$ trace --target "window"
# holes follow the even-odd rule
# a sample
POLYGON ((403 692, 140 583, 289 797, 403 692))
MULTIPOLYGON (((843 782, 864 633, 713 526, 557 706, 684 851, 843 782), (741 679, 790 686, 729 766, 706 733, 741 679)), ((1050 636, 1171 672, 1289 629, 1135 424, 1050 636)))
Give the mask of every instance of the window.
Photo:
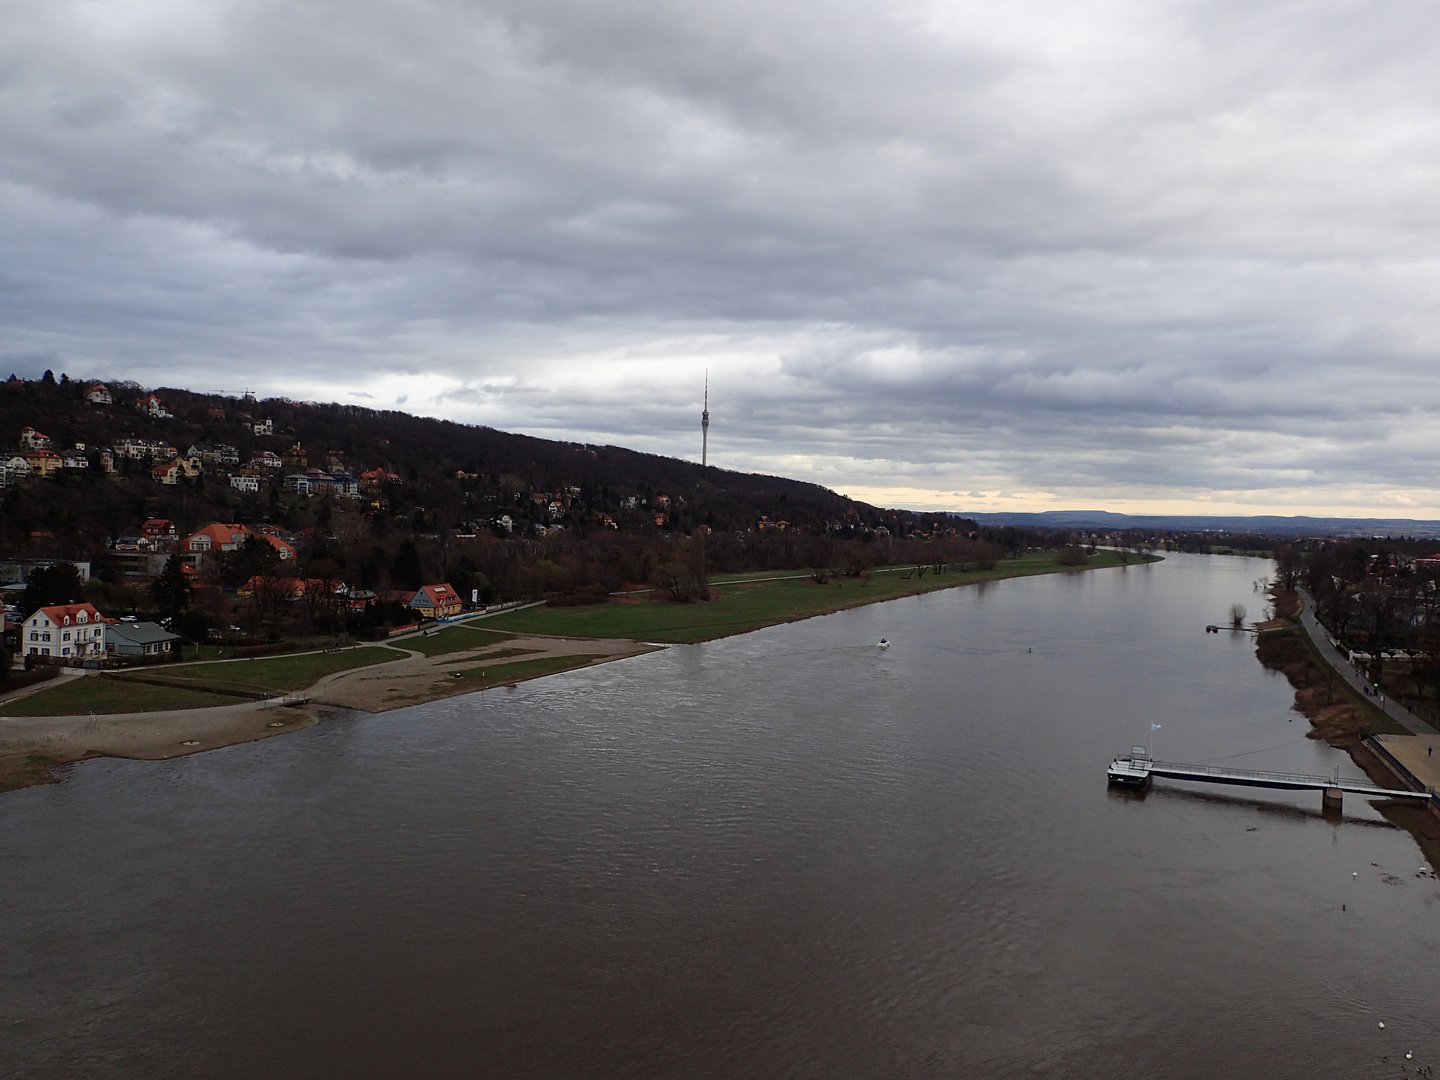
POLYGON ((69 631, 65 631, 62 635, 62 641, 70 641, 70 635, 69 631))
POLYGON ((30 634, 29 640, 34 641, 39 641, 39 636, 38 632, 32 630, 30 634))

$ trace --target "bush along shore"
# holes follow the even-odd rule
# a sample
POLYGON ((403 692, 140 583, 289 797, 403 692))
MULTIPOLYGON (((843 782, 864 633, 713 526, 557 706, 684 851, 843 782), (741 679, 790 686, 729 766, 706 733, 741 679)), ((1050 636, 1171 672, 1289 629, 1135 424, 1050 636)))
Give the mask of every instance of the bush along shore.
POLYGON ((0 702, 0 791, 54 780, 58 766, 93 756, 163 759, 309 727, 326 707, 378 712, 484 689, 512 687, 520 681, 642 653, 663 644, 699 642, 862 605, 954 587, 1036 575, 1141 565, 1158 557, 1106 550, 1080 558, 1071 550, 1027 553, 982 569, 924 566, 898 568, 861 577, 839 577, 819 571, 806 574, 732 575, 707 582, 703 596, 682 600, 666 589, 611 598, 609 603, 580 606, 534 606, 347 650, 165 665, 116 676, 74 675, 24 690, 0 702), (269 695, 303 694, 305 706, 279 707, 269 695))

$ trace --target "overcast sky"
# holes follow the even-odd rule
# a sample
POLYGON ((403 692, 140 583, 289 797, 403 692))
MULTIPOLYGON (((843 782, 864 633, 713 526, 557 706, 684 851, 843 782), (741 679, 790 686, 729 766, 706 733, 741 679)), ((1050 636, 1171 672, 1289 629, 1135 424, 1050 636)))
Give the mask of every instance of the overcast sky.
POLYGON ((145 383, 373 404, 553 437, 613 443, 698 459, 702 377, 710 370, 711 463, 799 476, 883 504, 962 510, 1093 508, 1150 512, 1335 513, 1440 518, 1440 7, 1430 3, 1096 1, 1091 4, 704 0, 274 0, 0 1, 0 372, 93 374, 145 383))

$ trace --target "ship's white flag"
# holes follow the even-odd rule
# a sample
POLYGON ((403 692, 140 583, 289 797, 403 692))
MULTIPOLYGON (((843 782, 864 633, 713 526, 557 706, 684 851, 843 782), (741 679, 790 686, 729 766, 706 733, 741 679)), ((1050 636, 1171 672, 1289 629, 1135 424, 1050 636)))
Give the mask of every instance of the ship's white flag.
POLYGON ((1161 729, 1163 725, 1155 723, 1151 723, 1150 727, 1152 731, 1161 729))

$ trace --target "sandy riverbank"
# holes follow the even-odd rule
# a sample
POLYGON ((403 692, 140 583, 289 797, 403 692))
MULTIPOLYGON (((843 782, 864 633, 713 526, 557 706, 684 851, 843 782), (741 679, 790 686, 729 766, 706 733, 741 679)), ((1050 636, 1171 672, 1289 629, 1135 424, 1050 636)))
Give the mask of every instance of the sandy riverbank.
MULTIPOLYGON (((56 781, 56 767, 97 756, 161 760, 303 729, 316 723, 318 711, 330 706, 376 713, 653 651, 655 647, 628 640, 581 640, 530 635, 428 658, 413 649, 395 661, 342 671, 322 679, 307 691, 310 706, 279 708, 260 701, 210 708, 85 716, 0 717, 0 792, 56 781)), ((404 650, 403 641, 391 647, 404 650)))
POLYGON ((218 708, 76 717, 0 718, 0 792, 55 781, 54 768, 87 758, 103 756, 148 760, 161 760, 286 733, 313 725, 316 717, 299 709, 274 707, 260 701, 218 708))
POLYGON ((655 647, 628 640, 612 639, 573 639, 525 636, 470 650, 429 657, 414 652, 403 660, 336 673, 321 680, 309 692, 312 703, 377 713, 566 670, 653 651, 655 647), (538 664, 545 660, 574 662, 559 664, 538 664))

